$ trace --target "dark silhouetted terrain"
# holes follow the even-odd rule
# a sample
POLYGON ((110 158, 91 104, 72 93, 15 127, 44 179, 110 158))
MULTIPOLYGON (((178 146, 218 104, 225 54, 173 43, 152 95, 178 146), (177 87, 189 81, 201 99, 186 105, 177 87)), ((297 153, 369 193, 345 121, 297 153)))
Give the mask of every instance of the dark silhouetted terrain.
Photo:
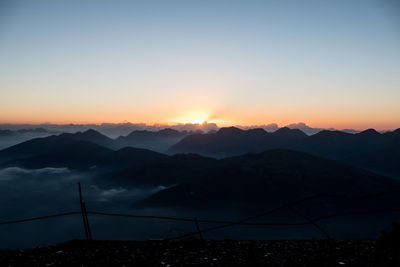
MULTIPOLYGON (((1 197, 4 201, 3 212, 11 219, 23 216, 15 210, 22 211, 29 205, 29 216, 36 216, 44 213, 76 209, 76 203, 71 201, 77 196, 74 187, 77 181, 83 181, 89 201, 89 210, 103 210, 155 215, 160 214, 167 216, 210 218, 237 220, 258 214, 287 203, 318 195, 324 197, 312 199, 296 204, 297 211, 314 219, 339 214, 375 211, 379 213, 358 218, 320 220, 333 236, 346 237, 374 237, 397 217, 395 210, 400 206, 400 196, 395 191, 400 189, 400 180, 383 174, 398 172, 399 130, 382 134, 372 130, 354 134, 335 131, 325 131, 309 136, 296 129, 282 128, 272 133, 260 129, 242 130, 231 126, 209 134, 190 134, 169 129, 157 132, 137 131, 126 137, 112 139, 93 130, 73 134, 67 133, 29 140, 0 151, 1 181, 4 186, 1 197), (146 149, 132 147, 128 145, 139 140, 148 140, 148 146, 166 138, 182 138, 169 152, 183 146, 188 149, 179 154, 164 154, 146 149), (8 194, 18 196, 17 200, 9 199, 8 194), (391 214, 378 212, 382 210, 391 210, 391 214), (382 192, 390 192, 383 195, 374 195, 382 192), (366 164, 369 170, 360 168, 366 164), (370 198, 360 198, 369 194, 370 198)), ((136 234, 129 221, 119 221, 112 232, 105 231, 116 218, 98 218, 93 225, 99 225, 95 233, 108 238, 113 235, 124 236, 126 231, 132 236, 150 237, 164 235, 168 230, 177 228, 176 224, 161 224, 157 222, 133 222, 142 231, 136 234)), ((242 228, 236 231, 210 233, 210 237, 261 238, 306 238, 322 235, 308 224, 303 227, 264 231, 260 234, 260 229, 242 228)), ((267 218, 259 218, 266 221, 303 224, 305 219, 285 208, 267 218)), ((76 233, 75 229, 70 229, 70 223, 59 220, 60 227, 71 233, 76 233)), ((31 227, 44 233, 47 229, 38 222, 31 227)), ((185 232, 193 230, 191 225, 180 226, 185 232)), ((30 232, 33 241, 39 237, 30 232)), ((12 239, 12 235, 8 233, 6 241, 12 239)), ((50 236, 44 240, 53 240, 50 236)))
POLYGON ((115 141, 114 148, 121 148, 129 146, 140 148, 144 148, 156 151, 164 152, 170 147, 188 135, 192 134, 192 132, 183 131, 179 131, 171 129, 165 129, 157 131, 149 131, 145 130, 139 131, 134 131, 126 136, 122 136, 118 137, 115 141))
POLYGON ((0 150, 20 143, 34 138, 50 136, 51 135, 57 133, 57 132, 48 130, 43 128, 34 128, 24 129, 26 128, 12 130, 7 128, 3 129, 0 128, 0 150))
POLYGON ((373 240, 345 241, 328 241, 320 240, 298 241, 240 241, 230 240, 218 241, 208 240, 203 242, 195 239, 175 241, 165 240, 155 241, 94 241, 90 242, 80 241, 73 241, 49 247, 20 250, 0 251, 0 261, 7 266, 126 266, 256 266, 352 266, 397 266, 399 259, 397 253, 399 249, 384 242, 373 240))
POLYGON ((391 132, 379 133, 372 129, 355 134, 338 131, 331 131, 325 130, 310 136, 306 135, 299 130, 286 128, 282 128, 272 133, 267 132, 261 129, 243 130, 233 127, 220 129, 218 132, 211 134, 201 134, 188 136, 170 148, 168 153, 195 153, 207 156, 218 157, 224 157, 244 154, 245 153, 258 153, 270 149, 290 149, 304 152, 326 158, 339 160, 388 175, 396 176, 400 177, 400 164, 395 164, 400 161, 399 155, 400 133, 400 129, 391 132))
MULTIPOLYGON (((316 194, 344 194, 352 196, 362 195, 396 189, 400 189, 400 181, 382 176, 337 162, 298 152, 283 150, 271 150, 260 154, 250 154, 208 162, 203 160, 204 168, 200 162, 194 165, 193 170, 181 169, 187 175, 180 174, 181 179, 177 179, 177 175, 169 175, 170 171, 164 167, 158 174, 159 167, 150 167, 153 171, 152 173, 146 172, 147 176, 144 180, 150 182, 156 179, 155 183, 160 183, 157 178, 161 176, 165 186, 173 186, 154 194, 142 204, 164 206, 172 205, 178 207, 184 205, 192 207, 215 208, 219 205, 226 206, 235 206, 239 208, 243 205, 247 208, 252 207, 267 207, 271 205, 278 205, 286 201, 296 200, 316 194)), ((117 180, 120 176, 134 182, 142 176, 135 168, 121 176, 112 173, 109 179, 117 180)), ((335 201, 330 200, 324 200, 324 205, 328 206, 335 201)), ((363 205, 375 205, 367 202, 363 205)), ((170 169, 176 171, 176 166, 170 169)))
MULTIPOLYGON (((3 166, 15 166, 33 169, 49 167, 62 167, 95 172, 95 180, 100 184, 109 186, 140 187, 151 187, 162 186, 166 188, 135 205, 156 207, 189 207, 199 209, 212 209, 224 207, 243 209, 271 206, 317 194, 344 194, 352 196, 369 194, 396 189, 400 189, 400 181, 366 171, 350 165, 299 152, 287 150, 269 150, 261 153, 249 154, 217 160, 193 154, 181 154, 169 156, 148 150, 127 147, 116 151, 97 145, 101 143, 108 143, 109 139, 91 130, 83 133, 62 135, 32 140, 10 148, 0 151, 0 156, 3 160, 3 166)), ((245 139, 252 135, 255 148, 266 135, 273 145, 290 141, 294 144, 299 140, 304 140, 305 134, 300 131, 283 128, 273 133, 267 133, 262 130, 243 131, 236 128, 224 128, 215 135, 224 140, 231 140, 231 135, 245 139)), ((324 206, 342 206, 334 201, 324 201, 324 206)), ((353 138, 350 134, 338 133, 339 138, 353 138)), ((321 133, 313 137, 320 141, 322 136, 329 133, 321 133)), ((387 205, 387 200, 383 199, 378 205, 387 205)), ((375 202, 365 203, 365 205, 376 206, 375 202)), ((202 138, 209 135, 198 135, 202 138)))

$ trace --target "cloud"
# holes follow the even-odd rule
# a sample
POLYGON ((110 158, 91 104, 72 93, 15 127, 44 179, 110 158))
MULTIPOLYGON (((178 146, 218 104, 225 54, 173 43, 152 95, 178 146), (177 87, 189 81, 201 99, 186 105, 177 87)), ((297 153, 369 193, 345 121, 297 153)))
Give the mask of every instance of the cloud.
POLYGON ((113 196, 126 192, 127 190, 123 188, 117 188, 119 189, 111 188, 113 189, 105 190, 101 193, 101 196, 105 196, 105 197, 109 196, 113 196))
POLYGON ((113 201, 116 202, 125 202, 130 204, 138 200, 143 199, 166 188, 165 186, 160 186, 149 188, 131 188, 129 189, 121 187, 114 188, 101 188, 100 186, 91 184, 88 194, 88 198, 96 201, 105 202, 113 201))
MULTIPOLYGON (((135 213, 132 209, 132 203, 136 200, 142 199, 165 188, 161 186, 146 188, 129 188, 101 185, 97 184, 91 172, 79 172, 65 168, 45 168, 34 170, 13 167, 0 170, 0 221, 20 219, 71 211, 80 211, 78 188, 78 180, 82 185, 82 193, 87 209, 93 211, 98 211, 128 213, 135 213)), ((0 248, 23 247, 30 247, 45 243, 54 243, 82 237, 81 217, 77 216, 69 216, 55 219, 6 226, 8 231, 1 231, 0 248)), ((136 228, 143 227, 144 234, 150 222, 143 221, 119 220, 113 217, 90 216, 90 221, 96 229, 96 236, 103 234, 113 234, 112 238, 123 237, 131 230, 133 224, 136 228), (110 225, 116 226, 110 232, 110 225), (120 231, 121 227, 125 227, 124 231, 120 231)), ((159 229, 158 222, 154 222, 155 229, 159 229)), ((136 237, 138 233, 136 229, 131 235, 136 237)), ((140 213, 150 211, 141 210, 140 213)), ((159 211, 152 211, 153 215, 159 211)))
POLYGON ((48 167, 37 169, 26 169, 18 167, 11 167, 3 169, 0 170, 0 174, 6 174, 10 175, 21 174, 59 174, 68 173, 71 171, 67 168, 58 168, 48 167))
POLYGON ((71 171, 67 168, 57 168, 47 167, 39 169, 26 169, 18 167, 8 167, 10 168, 0 169, 0 181, 7 181, 14 180, 22 178, 27 178, 24 176, 29 175, 30 179, 37 177, 45 177, 48 175, 60 175, 69 174, 71 171))

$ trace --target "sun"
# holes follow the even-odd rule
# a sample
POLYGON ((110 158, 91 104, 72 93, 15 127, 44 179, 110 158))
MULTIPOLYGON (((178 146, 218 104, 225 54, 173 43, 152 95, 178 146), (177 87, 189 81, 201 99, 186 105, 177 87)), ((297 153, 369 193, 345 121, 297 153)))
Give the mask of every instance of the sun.
POLYGON ((198 111, 194 112, 190 112, 183 115, 173 120, 176 122, 188 124, 201 124, 205 123, 208 119, 209 117, 208 113, 201 111, 198 111))
POLYGON ((202 118, 194 118, 190 120, 189 119, 188 123, 195 124, 203 124, 206 120, 202 118))

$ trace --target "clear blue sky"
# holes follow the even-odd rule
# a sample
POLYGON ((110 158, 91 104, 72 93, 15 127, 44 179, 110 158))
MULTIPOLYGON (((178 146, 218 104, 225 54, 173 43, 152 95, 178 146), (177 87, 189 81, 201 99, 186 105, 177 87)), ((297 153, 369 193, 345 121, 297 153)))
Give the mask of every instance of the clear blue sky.
POLYGON ((400 128, 400 1, 226 1, 165 1, 0 1, 0 122, 52 122, 57 123, 76 122, 119 122, 123 121, 157 123, 200 121, 204 119, 222 124, 261 124, 275 122, 282 124, 303 121, 317 127, 400 128))

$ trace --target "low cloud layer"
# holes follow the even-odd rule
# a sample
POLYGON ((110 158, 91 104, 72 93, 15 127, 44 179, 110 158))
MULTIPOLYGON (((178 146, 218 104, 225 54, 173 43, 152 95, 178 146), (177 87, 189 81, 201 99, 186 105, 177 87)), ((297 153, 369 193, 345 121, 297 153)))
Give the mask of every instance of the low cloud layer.
MULTIPOLYGON (((131 204, 136 200, 144 198, 164 188, 163 187, 145 188, 137 188, 133 189, 120 187, 105 187, 94 184, 91 173, 74 172, 67 168, 46 168, 31 170, 15 167, 0 169, 0 221, 4 221, 41 216, 64 212, 80 210, 78 188, 77 182, 81 182, 83 195, 88 210, 99 211, 132 213, 131 204)), ((81 238, 81 216, 69 216, 57 219, 0 226, 0 248, 34 246, 41 244, 60 242, 74 238, 81 238)), ((106 228, 115 223, 115 218, 97 217, 92 219, 96 224, 106 228)), ((97 231, 102 233, 107 231, 102 229, 97 231)), ((124 224, 130 223, 125 220, 124 224)))

